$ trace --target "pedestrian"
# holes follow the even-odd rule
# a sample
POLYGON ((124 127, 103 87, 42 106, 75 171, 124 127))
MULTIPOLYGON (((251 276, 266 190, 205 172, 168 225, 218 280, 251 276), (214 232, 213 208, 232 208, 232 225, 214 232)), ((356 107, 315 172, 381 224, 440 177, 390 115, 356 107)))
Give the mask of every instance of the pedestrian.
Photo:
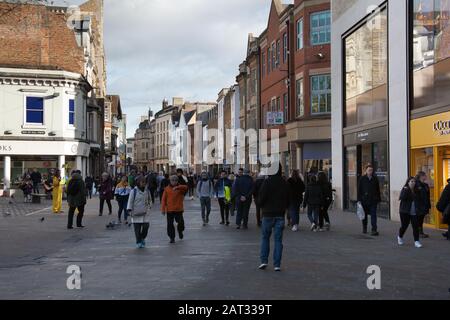
POLYGON ((128 177, 124 175, 125 176, 122 176, 121 180, 117 185, 115 189, 115 193, 116 199, 118 203, 119 208, 118 211, 118 219, 119 223, 122 223, 122 212, 124 215, 124 220, 125 224, 128 224, 128 212, 127 208, 129 197, 131 190, 130 186, 128 184, 128 177))
POLYGON ((358 188, 358 193, 357 197, 363 208, 365 213, 365 219, 362 221, 363 225, 363 233, 367 235, 368 221, 368 216, 371 215, 372 236, 379 236, 378 228, 377 223, 377 211, 378 205, 381 201, 381 196, 379 180, 374 173, 374 167, 371 165, 366 166, 365 175, 360 178, 358 188))
POLYGON ((197 194, 200 199, 202 216, 203 226, 206 226, 209 222, 211 211, 211 200, 214 196, 214 187, 213 183, 209 178, 206 172, 202 172, 201 179, 197 185, 197 194))
POLYGON ((31 177, 32 185, 33 185, 32 192, 35 194, 40 194, 39 189, 39 184, 41 184, 42 180, 42 176, 40 172, 35 168, 34 167, 33 171, 30 176, 31 177))
POLYGON ((307 207, 308 213, 308 218, 311 224, 311 231, 316 232, 324 230, 319 228, 319 220, 320 208, 323 203, 324 195, 321 187, 317 180, 317 178, 315 175, 311 175, 309 179, 309 183, 306 188, 303 205, 303 209, 307 207))
POLYGON ((283 249, 283 233, 285 226, 285 221, 286 211, 289 206, 289 193, 285 191, 288 190, 289 186, 282 176, 282 168, 280 163, 278 172, 274 175, 270 176, 263 183, 259 192, 258 199, 260 205, 262 209, 262 229, 261 252, 260 256, 261 262, 259 269, 264 270, 267 268, 270 251, 270 239, 273 231, 274 235, 274 254, 273 252, 274 269, 277 273, 281 271, 281 264, 283 249))
POLYGON ((20 187, 23 192, 24 198, 24 202, 26 203, 30 203, 32 202, 32 198, 31 194, 33 193, 33 183, 30 177, 31 176, 26 176, 24 180, 22 182, 21 187, 20 187))
POLYGON ((260 172, 255 181, 253 191, 253 196, 256 208, 256 214, 257 226, 261 228, 262 222, 261 207, 259 203, 259 193, 261 188, 263 184, 266 179, 266 176, 261 173, 260 172))
POLYGON ((248 225, 249 211, 251 206, 254 184, 253 180, 248 169, 244 170, 238 170, 244 174, 238 178, 233 185, 232 196, 235 200, 237 205, 237 217, 236 219, 237 229, 241 229, 243 227, 244 230, 248 229, 248 225))
POLYGON ((136 186, 131 192, 128 199, 127 212, 132 218, 132 222, 134 229, 136 240, 136 244, 139 249, 145 248, 146 244, 146 238, 147 238, 150 225, 150 213, 152 206, 152 202, 150 192, 146 187, 147 183, 145 176, 140 176, 135 179, 136 186))
MULTIPOLYGON (((236 203, 235 198, 231 197, 231 200, 229 205, 230 211, 230 216, 233 217, 235 216, 236 208, 236 203)), ((228 178, 230 182, 231 186, 233 186, 236 180, 236 177, 233 173, 229 175, 228 178)))
POLYGON ((447 185, 444 189, 442 193, 439 201, 436 206, 439 211, 443 214, 443 223, 448 225, 448 231, 442 234, 447 240, 450 240, 450 179, 448 180, 447 181, 447 185))
POLYGON ((167 217, 167 233, 170 239, 171 244, 175 243, 175 231, 174 222, 176 222, 180 240, 184 239, 184 235, 185 225, 183 216, 184 210, 184 198, 188 190, 188 186, 179 184, 179 176, 171 176, 170 179, 170 185, 165 188, 162 200, 161 209, 162 214, 167 217))
POLYGON ((194 194, 196 182, 192 173, 191 172, 187 178, 188 191, 188 195, 190 199, 190 200, 194 200, 194 194))
POLYGON ((429 238, 429 235, 424 233, 424 227, 423 227, 426 216, 430 214, 431 206, 431 194, 429 185, 426 182, 428 178, 426 173, 422 171, 419 171, 415 178, 416 183, 416 187, 418 191, 418 206, 416 209, 418 217, 419 231, 421 238, 429 238))
POLYGON ((76 170, 72 172, 71 178, 68 183, 67 190, 67 198, 69 207, 68 218, 68 222, 67 229, 73 229, 73 220, 76 209, 78 211, 76 224, 78 228, 84 228, 82 221, 84 214, 86 202, 86 186, 81 174, 81 171, 76 170))
POLYGON ((420 243, 419 216, 417 210, 419 207, 419 200, 420 196, 416 185, 416 181, 414 177, 410 177, 405 184, 401 192, 400 199, 400 210, 401 226, 398 237, 398 243, 401 247, 404 243, 403 237, 411 223, 413 231, 415 245, 416 248, 422 248, 422 244, 420 243))
POLYGON ((61 171, 56 169, 54 177, 53 175, 52 189, 53 187, 52 194, 52 200, 53 214, 57 214, 61 213, 62 205, 63 189, 63 185, 61 177, 61 171))
POLYGON ((162 199, 165 188, 170 185, 170 178, 169 174, 165 174, 163 179, 161 181, 159 185, 159 195, 160 203, 162 203, 162 199))
POLYGON ((181 169, 177 169, 176 172, 178 179, 178 181, 179 185, 183 185, 187 186, 188 182, 188 180, 186 176, 184 175, 184 171, 181 169))
POLYGON ((158 186, 156 174, 152 171, 147 175, 146 179, 147 181, 147 189, 149 190, 152 200, 153 205, 155 202, 155 194, 158 186))
POLYGON ((295 232, 299 231, 300 215, 300 209, 303 202, 303 196, 305 192, 305 185, 300 175, 298 170, 293 170, 291 177, 287 181, 289 186, 288 190, 289 196, 289 214, 291 219, 292 231, 295 232))
POLYGON ((136 181, 135 183, 136 175, 136 171, 133 169, 128 177, 128 183, 129 185, 133 190, 136 186, 136 181))
POLYGON ((231 194, 232 182, 228 179, 226 170, 222 170, 220 177, 215 184, 215 196, 218 201, 220 209, 221 219, 221 225, 230 226, 230 221, 229 217, 230 217, 231 194))
POLYGON ((100 197, 100 211, 99 216, 102 216, 103 214, 104 203, 106 202, 109 210, 109 215, 112 215, 112 206, 111 201, 113 198, 113 182, 111 176, 107 173, 106 172, 102 174, 102 179, 100 183, 99 189, 100 197))
POLYGON ((46 180, 44 180, 44 184, 43 184, 45 192, 47 196, 47 199, 50 200, 52 199, 53 183, 53 177, 55 173, 53 169, 52 168, 49 172, 49 173, 46 180))
POLYGON ((92 199, 92 191, 94 183, 94 178, 93 180, 92 176, 88 175, 85 179, 85 184, 87 191, 87 197, 89 197, 89 199, 92 199))
POLYGON ((328 211, 330 207, 333 200, 333 189, 331 184, 328 179, 327 175, 322 171, 318 173, 318 182, 322 189, 323 195, 323 201, 319 213, 319 229, 330 231, 331 225, 328 211))
POLYGON ((94 180, 95 195, 99 194, 99 190, 101 181, 100 177, 97 176, 94 180))
POLYGON ((161 171, 160 171, 157 177, 157 192, 160 202, 162 197, 161 190, 161 183, 163 179, 164 181, 164 173, 161 171))

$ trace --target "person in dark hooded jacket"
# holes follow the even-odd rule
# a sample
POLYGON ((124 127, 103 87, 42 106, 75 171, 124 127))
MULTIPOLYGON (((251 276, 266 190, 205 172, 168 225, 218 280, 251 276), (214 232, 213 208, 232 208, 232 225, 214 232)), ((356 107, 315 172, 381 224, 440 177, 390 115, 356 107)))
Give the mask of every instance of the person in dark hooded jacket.
POLYGON ((425 172, 419 171, 415 178, 416 182, 417 196, 417 209, 416 207, 418 218, 418 224, 420 236, 422 238, 429 238, 429 235, 425 234, 423 225, 424 225, 425 216, 429 215, 431 208, 431 199, 430 186, 426 183, 427 179, 427 176, 425 172))
POLYGON ((248 222, 249 212, 252 201, 252 197, 253 193, 254 183, 253 179, 250 175, 250 170, 244 170, 244 175, 237 179, 234 184, 232 188, 232 197, 236 199, 237 211, 237 217, 236 219, 237 229, 241 229, 242 225, 244 229, 248 229, 248 222))
POLYGON ((295 232, 299 230, 300 207, 301 207, 303 200, 303 195, 305 191, 305 184, 301 178, 298 170, 294 170, 292 174, 291 178, 288 179, 289 191, 289 197, 290 201, 289 212, 291 218, 292 230, 295 232))
POLYGON ((444 218, 443 222, 449 225, 448 230, 445 234, 444 232, 443 235, 448 240, 450 240, 450 218, 448 214, 449 214, 450 204, 450 179, 447 181, 448 183, 441 195, 440 199, 436 206, 438 210, 442 213, 443 213, 444 218))
POLYGON ((274 252, 273 256, 274 264, 274 268, 277 272, 281 271, 281 263, 283 248, 283 233, 286 221, 285 222, 286 211, 289 206, 289 193, 287 192, 289 185, 282 176, 282 168, 280 163, 278 172, 265 180, 261 187, 258 198, 262 211, 262 231, 261 252, 260 257, 261 261, 260 270, 265 270, 268 265, 268 260, 270 252, 270 240, 272 232, 274 232, 274 252))
POLYGON ((67 197, 69 206, 68 221, 67 229, 73 229, 73 221, 75 210, 79 211, 78 212, 77 219, 77 228, 84 228, 82 221, 84 213, 86 202, 86 187, 82 177, 80 171, 74 171, 68 184, 67 191, 67 197))
POLYGON ((318 182, 316 176, 311 176, 310 181, 306 189, 303 206, 304 208, 308 207, 308 217, 311 223, 311 231, 317 232, 318 231, 324 231, 321 229, 319 229, 319 221, 320 209, 324 201, 324 197, 323 190, 321 186, 318 182))

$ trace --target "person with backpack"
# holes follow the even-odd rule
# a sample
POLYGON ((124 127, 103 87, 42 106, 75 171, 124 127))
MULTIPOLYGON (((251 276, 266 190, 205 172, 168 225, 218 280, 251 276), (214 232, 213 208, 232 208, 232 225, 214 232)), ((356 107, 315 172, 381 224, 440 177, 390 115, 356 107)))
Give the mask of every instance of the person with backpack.
POLYGON ((380 184, 378 179, 374 173, 374 168, 371 164, 366 167, 365 175, 360 178, 358 186, 358 202, 362 205, 365 214, 365 218, 362 222, 363 226, 363 234, 367 234, 368 222, 368 216, 371 215, 372 236, 379 236, 378 228, 377 223, 377 213, 378 205, 381 201, 381 197, 380 184))
POLYGON ((444 189, 441 195, 440 199, 437 204, 436 207, 443 215, 443 223, 449 225, 448 227, 448 231, 442 234, 447 240, 450 240, 450 183, 450 179, 448 180, 447 181, 447 185, 444 189))
POLYGON ((138 249, 143 249, 146 245, 146 238, 147 238, 150 225, 150 211, 152 207, 152 201, 150 191, 146 188, 147 182, 145 176, 140 176, 135 179, 136 186, 130 193, 128 200, 127 209, 128 213, 132 218, 132 222, 134 229, 136 241, 136 245, 138 249))
POLYGON ((174 222, 176 222, 180 240, 184 239, 184 234, 185 226, 183 214, 184 214, 184 198, 188 190, 187 185, 179 183, 179 176, 171 176, 170 179, 170 185, 165 188, 161 204, 161 213, 167 217, 167 233, 170 239, 170 243, 173 244, 175 243, 175 231, 174 222))
POLYGON ((202 172, 201 179, 197 185, 197 194, 200 199, 201 207, 201 211, 203 224, 204 228, 209 222, 210 215, 211 211, 211 200, 214 195, 214 186, 212 181, 208 177, 207 172, 202 172))
POLYGON ((229 220, 230 214, 231 190, 232 186, 231 182, 227 176, 227 172, 223 169, 220 176, 215 185, 215 196, 219 204, 221 217, 221 225, 229 226, 230 224, 229 220))
POLYGON ((311 231, 316 232, 324 230, 319 228, 319 217, 321 205, 323 204, 324 198, 322 187, 318 183, 316 175, 312 175, 309 179, 309 183, 306 188, 304 199, 303 208, 308 208, 308 217, 311 223, 311 231))
POLYGON ((403 238, 410 224, 412 225, 415 244, 415 248, 422 248, 422 244, 420 242, 419 217, 418 210, 416 210, 420 207, 419 202, 420 195, 417 188, 416 181, 414 177, 410 177, 405 184, 405 185, 401 192, 399 200, 400 200, 400 210, 401 226, 398 237, 398 244, 403 247, 404 243, 403 238))
POLYGON ((331 227, 329 215, 328 211, 330 207, 333 200, 333 189, 331 184, 328 179, 327 175, 322 171, 318 173, 318 182, 322 189, 323 195, 323 201, 319 213, 319 229, 330 231, 331 227))
POLYGON ((289 186, 288 190, 289 194, 289 204, 290 202, 289 210, 290 218, 291 216, 292 231, 295 232, 299 231, 300 215, 300 208, 303 202, 303 195, 305 191, 305 185, 300 175, 298 170, 294 170, 291 177, 287 181, 289 186))
POLYGON ((129 197, 131 190, 131 189, 128 184, 128 179, 126 175, 122 176, 121 180, 118 184, 115 189, 115 196, 118 203, 119 208, 118 213, 118 217, 119 223, 122 223, 122 213, 124 214, 124 218, 125 224, 128 224, 128 212, 127 208, 129 197))
POLYGON ((73 229, 73 220, 76 209, 78 211, 76 224, 78 228, 84 228, 82 221, 84 215, 85 207, 87 200, 86 193, 86 186, 81 174, 81 171, 77 170, 72 173, 71 178, 69 182, 67 188, 67 197, 69 208, 67 229, 73 229))
POLYGON ((280 163, 278 171, 275 175, 270 176, 262 184, 258 197, 259 204, 262 209, 262 230, 260 258, 261 262, 259 269, 264 270, 267 268, 270 251, 270 239, 273 231, 274 235, 274 254, 273 252, 274 269, 277 273, 281 271, 281 264, 283 249, 283 233, 285 226, 286 211, 289 206, 289 193, 285 191, 289 188, 288 184, 282 176, 282 167, 280 163))

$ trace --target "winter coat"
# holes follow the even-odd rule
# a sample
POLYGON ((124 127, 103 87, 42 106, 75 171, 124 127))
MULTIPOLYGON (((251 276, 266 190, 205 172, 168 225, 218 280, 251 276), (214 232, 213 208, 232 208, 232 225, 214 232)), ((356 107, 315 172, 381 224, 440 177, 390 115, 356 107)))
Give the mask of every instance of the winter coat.
POLYGON ((300 207, 303 201, 303 195, 305 191, 305 185, 302 179, 300 178, 297 179, 291 178, 289 180, 288 178, 289 192, 289 197, 291 206, 293 206, 300 207))
POLYGON ((253 193, 253 197, 255 201, 255 202, 259 207, 259 196, 261 189, 262 185, 263 185, 267 178, 266 176, 258 176, 254 183, 253 193))
POLYGON ((109 178, 105 181, 101 181, 99 188, 100 198, 100 199, 105 200, 112 200, 113 198, 113 182, 111 178, 109 178))
POLYGON ((361 202, 363 206, 369 206, 376 205, 381 202, 381 195, 379 181, 375 175, 370 179, 365 175, 360 178, 358 188, 358 202, 361 202))
POLYGON ((411 214, 411 210, 413 202, 415 204, 416 212, 417 215, 418 213, 417 208, 419 207, 418 202, 419 194, 418 196, 418 191, 416 188, 413 190, 408 186, 407 186, 402 189, 399 200, 400 200, 400 207, 399 212, 402 214, 411 214))
POLYGON ((215 187, 215 196, 218 198, 225 198, 225 187, 233 188, 232 187, 232 181, 227 178, 221 178, 216 182, 215 187))
POLYGON ((442 193, 440 199, 437 204, 436 206, 438 210, 442 213, 443 213, 450 204, 450 182, 445 188, 442 193))
MULTIPOLYGON (((236 199, 241 197, 244 196, 247 200, 251 200, 253 192, 254 184, 253 178, 252 177, 248 175, 244 175, 236 180, 232 188, 232 197, 236 199)), ((240 201, 240 199, 237 200, 240 201)))
POLYGON ((180 213, 184 211, 184 198, 189 188, 185 185, 179 185, 175 187, 170 185, 165 188, 161 203, 161 212, 165 213, 166 212, 175 212, 180 213))
POLYGON ((157 188, 157 178, 155 174, 151 173, 147 175, 146 180, 147 184, 147 188, 150 190, 156 190, 157 188))
POLYGON ((417 181, 416 186, 418 199, 417 200, 417 204, 416 208, 418 216, 419 215, 427 215, 430 213, 431 207, 431 200, 430 189, 428 185, 428 184, 417 181))
POLYGON ((323 204, 325 199, 321 185, 317 183, 310 183, 306 188, 306 189, 303 206, 305 209, 307 206, 316 207, 321 207, 323 204))
POLYGON ((327 182, 322 184, 321 184, 323 195, 324 196, 322 206, 323 207, 328 209, 330 206, 333 200, 333 189, 331 183, 327 182))
POLYGON ((132 218, 132 223, 149 223, 150 219, 150 210, 152 206, 152 202, 150 193, 147 188, 142 190, 136 186, 131 192, 128 201, 127 210, 130 211, 132 218), (141 214, 144 213, 146 214, 141 216, 137 216, 134 214, 141 214))
POLYGON ((263 217, 284 217, 287 209, 289 205, 289 194, 287 191, 289 187, 288 183, 278 174, 270 177, 264 181, 258 194, 258 201, 261 208, 263 217))
POLYGON ((67 198, 69 206, 73 208, 74 207, 80 207, 85 205, 86 203, 86 186, 80 174, 74 174, 68 183, 67 192, 67 198))

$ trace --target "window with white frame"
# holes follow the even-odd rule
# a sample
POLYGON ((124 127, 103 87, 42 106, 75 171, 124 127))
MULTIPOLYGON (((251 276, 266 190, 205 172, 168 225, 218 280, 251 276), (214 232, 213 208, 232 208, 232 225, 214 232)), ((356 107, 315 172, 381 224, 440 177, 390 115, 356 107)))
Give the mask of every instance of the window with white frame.
POLYGON ((276 46, 275 41, 272 45, 271 54, 272 55, 271 59, 272 61, 271 60, 272 67, 271 65, 272 70, 275 70, 276 68, 276 46))
POLYGON ((37 125, 43 125, 44 123, 44 99, 41 97, 26 97, 25 116, 25 120, 26 124, 37 125))
POLYGON ((288 40, 287 33, 284 33, 283 38, 283 63, 285 63, 287 62, 288 54, 288 40))
POLYGON ((289 112, 288 95, 286 92, 283 96, 283 105, 284 119, 285 123, 288 123, 289 121, 289 112))
POLYGON ((281 44, 279 38, 276 42, 276 62, 275 62, 277 69, 280 65, 281 49, 281 44))
POLYGON ((324 12, 319 12, 311 14, 311 45, 317 45, 326 44, 330 43, 331 35, 331 15, 330 11, 322 11, 324 12))
POLYGON ((329 73, 325 75, 319 75, 311 77, 311 114, 322 114, 331 113, 331 77, 329 73))
POLYGON ((70 99, 69 102, 69 125, 74 126, 75 124, 75 101, 74 99, 70 99))
POLYGON ((281 111, 281 103, 280 99, 281 101, 280 97, 277 97, 276 100, 276 110, 274 111, 279 112, 281 111))
POLYGON ((266 57, 265 53, 262 53, 262 69, 261 74, 262 72, 262 77, 266 76, 265 75, 266 67, 266 62, 265 57, 266 57))
POLYGON ((297 21, 297 50, 299 50, 303 49, 304 45, 304 22, 303 18, 302 18, 297 21))
POLYGON ((299 117, 304 116, 304 87, 303 78, 296 81, 296 97, 297 95, 296 104, 296 116, 299 117))

